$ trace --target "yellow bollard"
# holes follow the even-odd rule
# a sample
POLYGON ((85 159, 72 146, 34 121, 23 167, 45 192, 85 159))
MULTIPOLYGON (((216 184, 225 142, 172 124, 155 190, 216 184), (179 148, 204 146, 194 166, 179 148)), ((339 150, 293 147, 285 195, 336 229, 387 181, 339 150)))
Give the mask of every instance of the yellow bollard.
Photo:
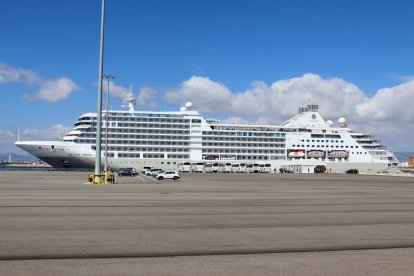
POLYGON ((94 184, 101 184, 101 179, 102 181, 101 176, 101 175, 94 175, 94 184))
POLYGON ((84 184, 114 184, 115 182, 115 177, 113 173, 109 170, 110 171, 105 172, 101 175, 97 175, 91 174, 88 175, 87 182, 84 184))

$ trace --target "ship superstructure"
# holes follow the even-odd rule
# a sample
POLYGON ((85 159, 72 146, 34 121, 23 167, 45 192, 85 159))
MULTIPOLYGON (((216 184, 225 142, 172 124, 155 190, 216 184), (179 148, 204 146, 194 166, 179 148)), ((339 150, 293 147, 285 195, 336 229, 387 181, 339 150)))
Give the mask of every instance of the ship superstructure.
MULTIPOLYGON (((192 109, 191 102, 177 112, 135 111, 134 107, 135 101, 130 94, 126 101, 127 110, 110 111, 102 117, 102 133, 108 132, 108 166, 114 169, 125 167, 134 167, 138 169, 145 166, 152 166, 175 170, 180 162, 247 162, 264 163, 271 164, 274 170, 288 160, 297 159, 316 159, 326 163, 330 171, 342 171, 349 168, 357 168, 368 171, 376 171, 396 166, 398 162, 392 153, 371 136, 355 132, 348 128, 344 118, 339 118, 339 127, 334 127, 331 121, 325 122, 320 114, 316 105, 310 105, 299 109, 299 114, 279 126, 253 123, 231 123, 205 118, 192 109)), ((17 141, 16 145, 55 167, 70 167, 93 168, 95 159, 97 119, 96 113, 87 113, 80 116, 73 128, 61 141, 52 142, 48 141, 17 141)), ((102 157, 105 153, 106 135, 102 136, 102 157)))

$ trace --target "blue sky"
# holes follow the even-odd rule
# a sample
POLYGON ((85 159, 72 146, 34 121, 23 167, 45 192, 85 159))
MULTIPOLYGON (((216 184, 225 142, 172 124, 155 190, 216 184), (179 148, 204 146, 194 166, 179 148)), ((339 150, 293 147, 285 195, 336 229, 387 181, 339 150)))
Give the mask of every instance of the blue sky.
MULTIPOLYGON (((405 104, 413 99, 414 22, 414 1, 266 1, 262 0, 226 1, 183 1, 106 0, 105 71, 116 75, 112 91, 121 91, 132 83, 135 95, 142 91, 141 109, 177 110, 183 102, 190 100, 196 103, 195 107, 210 117, 245 119, 281 123, 310 98, 315 102, 323 102, 321 108, 331 120, 343 115, 352 120, 356 128, 376 134, 393 150, 414 150, 411 142, 404 136, 413 130, 414 114, 403 112, 405 104), (293 99, 282 107, 275 98, 273 106, 262 103, 264 96, 273 97, 275 92, 293 99), (252 99, 264 107, 263 112, 249 111, 252 103, 245 99, 252 99), (215 101, 225 102, 217 110, 215 101), (388 100, 395 93, 399 95, 396 100, 388 100), (207 94, 207 100, 199 101, 207 94)), ((50 0, 29 1, 3 0, 0 12, 1 35, 0 52, 0 109, 3 115, 0 124, 0 152, 10 148, 16 128, 20 128, 27 138, 45 139, 41 133, 57 137, 56 132, 67 130, 82 113, 96 110, 101 1, 97 0, 54 1, 50 0)), ((111 97, 112 106, 117 109, 122 101, 117 93, 111 97)))

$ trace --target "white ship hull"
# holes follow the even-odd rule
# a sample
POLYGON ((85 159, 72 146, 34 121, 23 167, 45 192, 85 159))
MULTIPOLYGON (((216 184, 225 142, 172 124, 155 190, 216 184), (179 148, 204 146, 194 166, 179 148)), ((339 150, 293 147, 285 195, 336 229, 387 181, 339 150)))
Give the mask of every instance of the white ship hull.
MULTIPOLYGON (((38 158, 56 168, 73 168, 94 169, 96 160, 95 151, 89 146, 77 144, 73 142, 51 141, 19 141, 14 144, 22 149, 38 158)), ((184 161, 179 159, 168 159, 155 158, 151 160, 135 158, 124 158, 120 157, 116 158, 108 157, 108 166, 113 170, 128 167, 132 167, 139 169, 146 166, 157 167, 161 167, 165 169, 177 170, 179 162, 184 161)), ((101 160, 101 166, 104 167, 104 156, 102 153, 101 160)))
MULTIPOLYGON (((59 168, 80 168, 93 170, 95 165, 95 151, 90 148, 90 146, 80 145, 72 142, 50 141, 18 141, 16 145, 54 167, 59 168)), ((146 159, 132 158, 114 158, 108 157, 108 167, 114 170, 127 167, 132 167, 140 170, 144 167, 158 167, 167 170, 178 170, 178 163, 185 161, 195 162, 200 160, 188 160, 155 158, 150 160, 146 159)), ((357 168, 362 172, 375 172, 384 170, 389 168, 389 163, 385 161, 371 162, 342 162, 326 161, 327 172, 343 172, 349 169, 357 168)), ((278 172, 281 167, 287 160, 268 160, 254 163, 271 163, 271 172, 278 172)), ((233 160, 235 161, 221 160, 221 162, 233 162, 238 163, 247 161, 233 160)), ((101 164, 103 169, 105 156, 101 155, 101 164)), ((203 160, 203 162, 213 162, 210 160, 203 160)))

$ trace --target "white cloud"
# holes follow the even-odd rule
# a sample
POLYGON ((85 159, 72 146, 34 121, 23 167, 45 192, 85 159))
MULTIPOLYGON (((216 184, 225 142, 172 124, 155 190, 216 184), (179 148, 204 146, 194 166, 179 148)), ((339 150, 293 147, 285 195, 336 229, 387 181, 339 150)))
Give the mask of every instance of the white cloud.
POLYGON ((241 123, 246 123, 250 122, 245 119, 241 117, 233 116, 232 116, 227 118, 222 122, 229 123, 236 123, 234 124, 241 123))
POLYGON ((183 82, 179 89, 166 91, 165 98, 168 102, 184 103, 186 101, 193 102, 194 108, 202 112, 217 113, 229 113, 235 115, 250 115, 263 118, 270 122, 274 122, 278 123, 294 114, 299 106, 307 105, 309 102, 319 104, 320 108, 327 117, 338 117, 342 116, 355 117, 355 108, 359 103, 367 101, 367 98, 360 89, 354 85, 338 78, 334 78, 325 80, 315 74, 306 74, 301 77, 278 81, 269 86, 262 82, 258 81, 252 82, 251 87, 243 92, 233 93, 224 84, 218 83, 204 77, 192 77, 188 80, 183 82))
POLYGON ((67 127, 60 124, 56 124, 46 129, 24 129, 20 130, 20 136, 21 140, 59 140, 59 137, 62 137, 66 135, 72 128, 71 127, 67 127))
MULTIPOLYGON (((157 97, 159 93, 159 89, 148 87, 142 87, 139 92, 136 98, 136 104, 141 107, 144 107, 150 109, 154 109, 158 107, 157 97)), ((131 94, 132 88, 127 88, 123 86, 114 84, 111 80, 109 83, 109 92, 112 97, 124 98, 131 94)), ((108 90, 108 82, 104 81, 103 89, 106 94, 108 90)))
POLYGON ((356 109, 356 113, 361 119, 382 122, 397 122, 414 123, 414 111, 413 107, 414 89, 414 80, 394 87, 381 89, 368 101, 358 105, 356 109))
POLYGON ((61 77, 54 79, 42 79, 38 74, 31 70, 27 69, 18 68, 14 68, 4 63, 0 63, 0 84, 11 83, 21 83, 30 86, 39 86, 39 91, 34 94, 30 94, 26 93, 23 95, 25 100, 41 100, 53 103, 54 102, 68 98, 72 93, 81 89, 70 78, 66 77, 61 77))
MULTIPOLYGON (((71 129, 71 127, 67 127, 60 124, 56 124, 45 129, 34 129, 30 128, 26 129, 20 129, 20 139, 27 141, 45 141, 49 140, 54 141, 58 141, 62 137, 66 135, 71 129)), ((0 129, 0 153, 1 153, 27 154, 22 150, 13 144, 18 140, 18 129, 0 129)))
POLYGON ((157 98, 159 93, 158 89, 147 87, 143 87, 142 89, 141 87, 139 94, 137 98, 137 104, 138 106, 143 107, 147 109, 154 109, 158 108, 157 98))
POLYGON ((4 144, 11 143, 17 140, 17 131, 7 130, 0 130, 0 144, 4 144))
MULTIPOLYGON (((53 141, 54 140, 59 140, 59 137, 65 136, 71 129, 71 127, 67 127, 60 124, 57 124, 45 129, 34 129, 30 128, 24 129, 20 129, 20 140, 34 141, 38 140, 42 141, 49 140, 53 141)), ((18 129, 0 129, 0 144, 9 144, 13 143, 18 140, 18 129)))
POLYGON ((232 97, 231 91, 224 85, 210 80, 210 78, 193 76, 188 80, 182 83, 179 89, 167 91, 164 97, 165 100, 172 103, 176 102, 183 104, 187 101, 191 101, 198 111, 207 112, 217 113, 229 110, 229 103, 232 97))
POLYGON ((31 85, 39 81, 40 81, 41 78, 34 72, 32 70, 19 68, 14 68, 6 64, 2 63, 0 63, 0 84, 9 83, 23 83, 29 85, 31 85))
MULTIPOLYGON (((114 97, 118 97, 123 98, 130 93, 128 88, 126 88, 122 86, 116 85, 114 82, 110 81, 109 82, 109 91, 110 95, 114 97)), ((106 94, 108 91, 108 84, 106 80, 103 80, 103 90, 106 94)))
POLYGON ((387 75, 387 76, 396 80, 400 82, 406 82, 413 81, 414 79, 414 75, 398 75, 390 74, 392 75, 387 75))
POLYGON ((45 81, 42 83, 39 92, 33 95, 27 94, 24 95, 24 98, 30 100, 41 100, 53 103, 68 98, 74 91, 81 90, 70 78, 62 77, 57 79, 45 81))

